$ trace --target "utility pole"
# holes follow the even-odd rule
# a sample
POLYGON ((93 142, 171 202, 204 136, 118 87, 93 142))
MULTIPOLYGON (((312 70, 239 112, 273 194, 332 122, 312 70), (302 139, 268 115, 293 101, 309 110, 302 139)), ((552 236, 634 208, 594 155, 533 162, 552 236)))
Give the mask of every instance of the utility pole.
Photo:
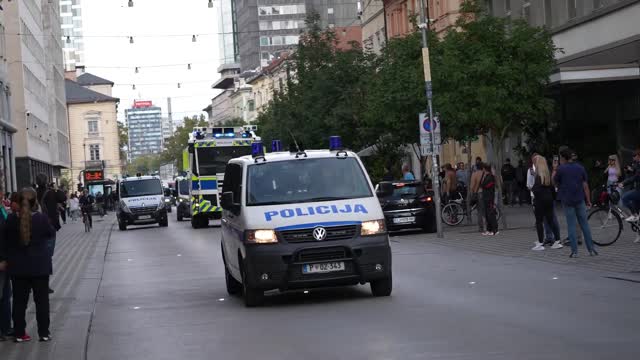
POLYGON ((425 88, 428 105, 429 121, 430 121, 432 168, 433 189, 434 193, 437 232, 438 239, 443 237, 441 213, 440 183, 438 173, 438 165, 436 152, 435 135, 435 123, 432 104, 432 88, 431 73, 427 33, 428 29, 428 21, 425 16, 425 0, 420 0, 420 12, 421 22, 419 26, 421 30, 422 38, 422 48, 423 66, 425 81, 425 88))

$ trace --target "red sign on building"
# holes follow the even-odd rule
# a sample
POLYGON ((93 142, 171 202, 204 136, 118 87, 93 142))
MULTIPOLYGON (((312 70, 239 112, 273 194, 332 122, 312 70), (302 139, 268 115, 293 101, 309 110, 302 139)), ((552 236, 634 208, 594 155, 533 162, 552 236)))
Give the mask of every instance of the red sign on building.
POLYGON ((93 181, 97 181, 104 180, 104 172, 100 170, 95 170, 97 171, 86 171, 84 172, 84 176, 85 182, 93 181))
POLYGON ((149 107, 153 106, 152 101, 134 101, 133 108, 140 108, 149 107))

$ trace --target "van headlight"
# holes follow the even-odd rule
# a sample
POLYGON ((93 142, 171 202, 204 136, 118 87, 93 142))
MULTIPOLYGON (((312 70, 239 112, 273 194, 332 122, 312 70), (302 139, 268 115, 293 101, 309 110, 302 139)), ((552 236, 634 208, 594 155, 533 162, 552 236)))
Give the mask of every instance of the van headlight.
POLYGON ((249 243, 265 244, 276 243, 278 242, 276 234, 274 230, 248 230, 246 238, 249 243))
POLYGON ((158 205, 157 211, 158 210, 160 210, 164 208, 165 206, 165 205, 164 201, 160 201, 158 205))
POLYGON ((120 207, 123 212, 127 213, 131 213, 131 211, 128 207, 125 202, 121 200, 120 203, 120 207))
POLYGON ((385 225, 385 221, 383 220, 371 220, 373 221, 368 221, 362 222, 361 227, 361 235, 363 236, 367 236, 372 235, 381 234, 386 232, 385 225))

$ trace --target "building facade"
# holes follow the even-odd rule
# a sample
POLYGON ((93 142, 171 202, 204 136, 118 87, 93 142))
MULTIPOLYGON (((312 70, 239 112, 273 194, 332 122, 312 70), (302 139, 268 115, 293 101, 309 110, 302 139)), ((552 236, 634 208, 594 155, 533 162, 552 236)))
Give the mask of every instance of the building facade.
POLYGON ((64 58, 65 70, 72 70, 76 67, 84 66, 84 47, 81 0, 60 0, 60 11, 62 35, 61 39, 64 44, 63 50, 64 52, 64 58))
POLYGON ((161 108, 153 105, 151 101, 135 101, 131 109, 125 109, 125 114, 129 137, 129 156, 131 161, 141 156, 161 153, 163 149, 162 114, 161 108))
POLYGON ((71 150, 70 180, 74 189, 82 182, 81 172, 87 168, 93 167, 96 162, 101 162, 104 169, 105 178, 116 179, 121 177, 122 161, 120 157, 117 121, 117 110, 119 99, 112 97, 113 82, 88 73, 83 74, 76 78, 76 73, 68 70, 65 75, 67 79, 65 82, 69 119, 71 150))
POLYGON ((69 167, 69 143, 62 54, 60 15, 59 0, 23 0, 3 3, 5 14, 8 73, 11 86, 11 116, 17 129, 12 146, 15 152, 17 188, 33 185, 37 174, 42 173, 54 181, 58 181, 61 169, 69 167))
MULTIPOLYGON (((304 29, 306 15, 312 12, 318 13, 323 27, 337 28, 341 29, 348 28, 346 33, 351 33, 351 28, 360 28, 357 3, 350 0, 336 0, 332 1, 318 0, 239 0, 234 2, 238 30, 237 35, 239 59, 242 71, 255 70, 268 65, 270 61, 278 58, 294 49, 298 43, 300 34, 304 29)), ((361 37, 356 40, 361 42, 361 37)))
POLYGON ((385 12, 383 0, 372 0, 370 1, 365 1, 361 11, 362 39, 363 48, 367 50, 372 51, 379 54, 387 39, 386 29, 385 12))
POLYGON ((238 34, 237 27, 237 23, 235 15, 235 0, 221 0, 217 2, 218 10, 218 22, 219 44, 222 64, 232 64, 238 62, 238 43, 237 38, 238 34))
POLYGON ((6 19, 4 10, 0 10, 0 150, 0 167, 3 177, 1 180, 5 191, 13 191, 17 190, 15 171, 15 161, 13 143, 14 134, 17 130, 12 121, 11 100, 11 86, 9 80, 7 61, 8 56, 6 42, 4 34, 6 30, 6 19))

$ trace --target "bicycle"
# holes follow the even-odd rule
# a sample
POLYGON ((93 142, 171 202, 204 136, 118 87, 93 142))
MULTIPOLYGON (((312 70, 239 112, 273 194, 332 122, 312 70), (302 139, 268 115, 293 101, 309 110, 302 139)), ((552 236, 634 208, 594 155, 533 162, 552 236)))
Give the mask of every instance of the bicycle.
MULTIPOLYGON (((620 194, 617 189, 617 185, 603 185, 602 190, 597 200, 596 207, 588 214, 588 223, 592 233, 593 242, 600 246, 610 246, 618 240, 624 228, 624 218, 628 217, 627 213, 617 205, 620 199, 620 194)), ((635 242, 640 242, 640 221, 630 222, 631 230, 636 233, 636 238, 635 242)))
MULTIPOLYGON (((466 205, 466 201, 459 192, 459 197, 456 199, 449 200, 447 204, 444 205, 441 211, 442 219, 444 223, 450 226, 456 226, 462 223, 466 217, 466 213, 465 209, 466 205)), ((495 207, 497 221, 501 218, 501 214, 499 208, 495 207)), ((477 202, 471 206, 469 214, 477 210, 477 202)))

